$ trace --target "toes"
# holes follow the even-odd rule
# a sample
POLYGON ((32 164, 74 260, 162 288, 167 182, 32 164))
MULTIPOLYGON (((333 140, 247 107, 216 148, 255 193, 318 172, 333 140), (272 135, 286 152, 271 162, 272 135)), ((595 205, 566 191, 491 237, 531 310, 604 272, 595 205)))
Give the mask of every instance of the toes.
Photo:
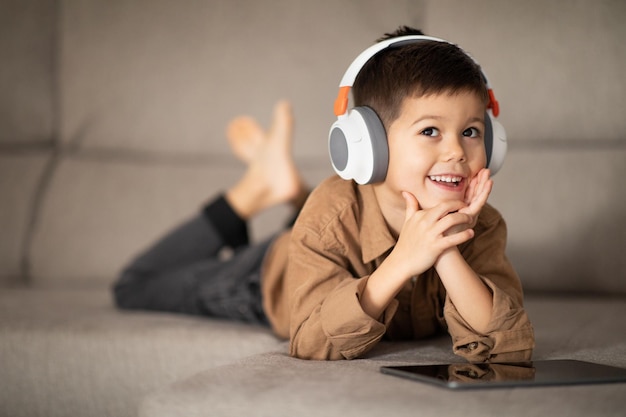
POLYGON ((280 138, 284 140, 288 140, 291 138, 293 126, 293 116, 290 102, 286 100, 282 100, 275 105, 274 110, 272 124, 270 131, 270 136, 274 138, 280 138))
POLYGON ((245 162, 250 162, 257 151, 263 140, 264 133, 260 125, 253 118, 245 116, 241 116, 232 120, 227 127, 226 136, 233 152, 239 159, 245 162))

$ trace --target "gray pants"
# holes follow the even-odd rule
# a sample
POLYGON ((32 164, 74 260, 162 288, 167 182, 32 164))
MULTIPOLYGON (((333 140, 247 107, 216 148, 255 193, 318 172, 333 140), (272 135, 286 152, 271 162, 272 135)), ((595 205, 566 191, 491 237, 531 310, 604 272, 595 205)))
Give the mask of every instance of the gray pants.
MULTIPOLYGON (((222 211, 218 213, 205 209, 204 214, 194 217, 173 230, 136 258, 124 269, 113 287, 114 300, 119 308, 153 310, 233 319, 253 323, 268 323, 262 307, 260 270, 263 260, 272 239, 253 245, 247 244, 247 231, 245 237, 222 236, 223 231, 237 229, 231 225, 238 221, 222 211), (238 242, 231 257, 224 259, 219 253, 233 241, 238 242)), ((211 208, 218 204, 224 205, 224 199, 219 199, 206 207, 211 208)))

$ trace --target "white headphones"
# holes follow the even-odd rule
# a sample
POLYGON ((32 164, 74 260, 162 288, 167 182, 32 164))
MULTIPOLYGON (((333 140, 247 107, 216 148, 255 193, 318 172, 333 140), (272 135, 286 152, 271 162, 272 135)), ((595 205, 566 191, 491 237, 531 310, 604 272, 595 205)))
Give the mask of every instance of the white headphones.
MULTIPOLYGON (((382 122, 374 110, 366 106, 356 107, 348 111, 348 99, 350 90, 358 74, 367 61, 379 52, 389 47, 424 41, 448 42, 439 38, 417 35, 408 35, 385 40, 370 47, 357 56, 345 73, 339 85, 339 92, 334 105, 334 111, 338 119, 331 127, 329 135, 329 151, 332 165, 336 173, 345 180, 354 180, 361 185, 385 181, 388 165, 388 147, 385 129, 382 122)), ((484 137, 487 159, 487 166, 493 175, 502 167, 505 158, 507 147, 506 133, 503 126, 495 119, 499 113, 499 106, 487 78, 483 73, 489 96, 489 102, 485 118, 485 133, 484 137)))

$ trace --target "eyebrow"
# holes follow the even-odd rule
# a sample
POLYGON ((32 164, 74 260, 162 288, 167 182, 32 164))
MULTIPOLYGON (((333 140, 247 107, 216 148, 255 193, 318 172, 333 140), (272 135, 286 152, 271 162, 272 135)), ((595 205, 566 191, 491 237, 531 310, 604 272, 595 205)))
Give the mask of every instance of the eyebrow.
MULTIPOLYGON (((421 122, 425 120, 440 120, 444 118, 445 117, 434 115, 425 115, 416 120, 411 124, 414 125, 421 122)), ((473 117, 468 120, 468 123, 472 123, 477 122, 482 124, 486 124, 484 118, 480 117, 473 117)))

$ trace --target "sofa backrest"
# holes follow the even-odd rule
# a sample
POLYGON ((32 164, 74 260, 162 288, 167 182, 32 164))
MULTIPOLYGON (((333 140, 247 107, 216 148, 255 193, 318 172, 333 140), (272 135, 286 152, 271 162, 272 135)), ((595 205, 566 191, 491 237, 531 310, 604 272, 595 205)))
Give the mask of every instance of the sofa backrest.
MULTIPOLYGON (((575 2, 575 8, 538 0, 513 2, 445 0, 415 1, 229 1, 193 2, 98 0, 73 1, 13 0, 0 3, 0 89, 9 93, 0 95, 0 228, 0 278, 6 283, 26 282, 41 286, 100 286, 109 284, 127 260, 168 228, 197 211, 205 200, 235 181, 244 168, 230 156, 223 131, 229 119, 244 112, 268 123, 273 102, 284 97, 293 101, 296 120, 295 156, 311 185, 331 174, 326 147, 327 131, 334 118, 331 108, 342 73, 354 57, 381 35, 404 23, 423 28, 427 33, 458 43, 479 61, 496 90, 509 138, 509 153, 503 170, 497 175, 491 202, 503 213, 509 225, 509 253, 528 291, 626 293, 626 258, 620 254, 626 239, 626 195, 620 183, 626 171, 626 118, 622 117, 626 102, 626 57, 625 5, 609 0, 575 2)), ((253 224, 255 237, 265 235, 281 224, 288 209, 280 208, 265 214, 253 224)))

